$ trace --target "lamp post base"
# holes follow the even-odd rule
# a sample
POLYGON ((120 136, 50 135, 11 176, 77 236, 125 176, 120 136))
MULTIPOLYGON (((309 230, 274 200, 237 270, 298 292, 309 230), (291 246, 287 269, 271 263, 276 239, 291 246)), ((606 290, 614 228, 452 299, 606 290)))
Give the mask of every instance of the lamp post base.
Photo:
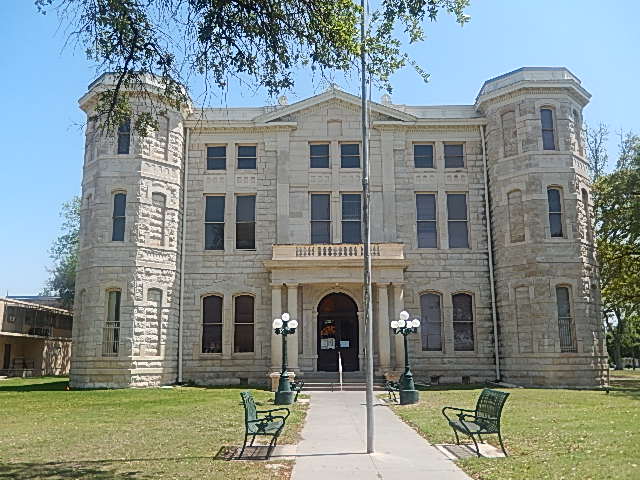
POLYGON ((296 392, 290 391, 277 391, 275 394, 274 405, 288 405, 293 404, 294 397, 296 392))
POLYGON ((419 399, 419 391, 415 390, 400 390, 399 393, 400 401, 400 405, 405 405, 418 403, 419 399))

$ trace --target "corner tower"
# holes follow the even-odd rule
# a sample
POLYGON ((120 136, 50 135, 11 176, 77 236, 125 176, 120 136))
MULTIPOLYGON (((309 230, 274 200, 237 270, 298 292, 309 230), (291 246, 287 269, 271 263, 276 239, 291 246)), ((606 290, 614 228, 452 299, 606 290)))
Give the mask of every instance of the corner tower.
POLYGON ((183 125, 189 110, 163 106, 157 93, 164 87, 154 78, 146 77, 142 91, 127 90, 133 110, 133 118, 121 125, 116 132, 106 133, 98 129, 94 117, 100 92, 114 85, 114 75, 105 74, 89 85, 88 91, 80 100, 80 107, 87 113, 86 143, 83 173, 79 260, 76 283, 76 299, 70 384, 76 388, 151 386, 172 383, 176 380, 177 366, 180 242, 183 154, 183 125), (133 128, 135 117, 144 112, 151 113, 158 121, 159 129, 145 137, 139 136, 133 128))
POLYGON ((599 286, 591 223, 591 192, 583 144, 580 136, 582 112, 590 97, 577 78, 565 68, 522 68, 485 82, 476 100, 476 108, 487 117, 486 137, 496 289, 502 374, 505 381, 526 385, 589 386, 600 384, 606 363, 606 354, 601 324, 599 286))

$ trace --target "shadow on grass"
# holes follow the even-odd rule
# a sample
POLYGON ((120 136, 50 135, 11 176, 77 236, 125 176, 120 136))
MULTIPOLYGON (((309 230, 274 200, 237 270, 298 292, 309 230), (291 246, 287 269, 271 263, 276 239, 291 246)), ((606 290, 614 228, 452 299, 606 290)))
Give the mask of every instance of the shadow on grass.
POLYGON ((92 479, 93 480, 113 480, 120 479, 143 480, 152 479, 153 477, 139 471, 121 471, 108 466, 113 461, 106 461, 104 462, 64 462, 60 463, 56 462, 46 463, 22 463, 0 464, 0 479, 25 480, 92 479))
POLYGON ((69 384, 68 380, 50 381, 43 381, 39 383, 31 382, 26 384, 18 385, 4 385, 0 382, 0 393, 5 392, 23 392, 46 391, 65 391, 69 384))

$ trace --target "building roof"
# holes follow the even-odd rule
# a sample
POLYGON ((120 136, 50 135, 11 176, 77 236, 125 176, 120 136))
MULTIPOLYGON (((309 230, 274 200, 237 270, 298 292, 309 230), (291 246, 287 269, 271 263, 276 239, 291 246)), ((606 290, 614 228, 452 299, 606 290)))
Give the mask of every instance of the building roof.
MULTIPOLYGON (((0 302, 4 302, 7 304, 14 305, 20 307, 34 309, 71 316, 72 312, 68 310, 50 306, 41 304, 36 302, 20 300, 15 297, 0 297, 0 302)), ((20 298, 29 298, 27 297, 17 297, 20 298)))

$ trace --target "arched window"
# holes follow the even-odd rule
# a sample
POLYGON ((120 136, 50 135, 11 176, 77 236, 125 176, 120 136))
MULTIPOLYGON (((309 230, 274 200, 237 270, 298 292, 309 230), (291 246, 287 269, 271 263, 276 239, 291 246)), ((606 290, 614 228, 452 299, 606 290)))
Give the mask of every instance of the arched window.
POLYGON ((102 356, 117 356, 119 352, 119 338, 120 318, 121 296, 121 290, 107 290, 107 314, 103 330, 102 352, 102 356))
POLYGON ((122 192, 118 192, 113 195, 113 205, 112 228, 112 241, 124 241, 126 220, 126 193, 122 192))
POLYGON ((511 156, 517 154, 517 138, 516 119, 514 111, 509 111, 502 114, 502 128, 503 138, 504 156, 511 156))
POLYGON ((117 135, 117 154, 130 154, 130 140, 131 134, 130 123, 130 119, 127 119, 119 125, 117 135))
POLYGON ((150 245, 165 246, 166 205, 166 195, 159 193, 152 193, 152 208, 150 218, 150 224, 149 241, 150 245))
POLYGON ((144 355, 161 355, 160 347, 162 335, 162 326, 163 314, 162 303, 163 291, 157 288, 150 288, 147 293, 147 302, 146 321, 147 325, 144 343, 144 355))
POLYGON ((577 352, 575 341, 573 320, 572 315, 570 301, 570 289, 565 286, 556 286, 556 294, 559 332, 561 352, 577 352))
POLYGON ((583 188, 581 192, 582 198, 583 209, 584 209, 585 232, 586 241, 591 242, 593 241, 593 235, 591 215, 591 211, 589 201, 589 196, 587 190, 583 188))
POLYGON ((421 314, 421 328, 422 350, 431 351, 442 351, 442 325, 441 298, 439 294, 433 293, 425 293, 420 296, 421 314))
POLYGON ((212 295, 203 298, 203 318, 202 341, 202 353, 222 353, 222 337, 223 317, 222 313, 223 309, 223 297, 212 295))
POLYGON ((545 150, 556 150, 554 130, 554 119, 553 110, 549 108, 542 108, 540 111, 542 132, 543 148, 545 150))
POLYGON ((562 190, 557 187, 548 187, 547 191, 548 199, 548 209, 550 233, 551 237, 558 237, 560 238, 564 236, 563 226, 564 222, 563 219, 562 196, 562 190))
POLYGON ((508 203, 508 212, 509 220, 510 240, 512 243, 519 242, 523 242, 525 239, 525 234, 524 213, 522 201, 522 192, 519 190, 515 190, 508 193, 507 197, 508 203))
POLYGON ((235 329, 234 330, 234 352, 238 353, 254 351, 254 298, 248 294, 235 297, 234 320, 235 329))
POLYGON ((459 293, 452 296, 453 315, 454 347, 454 351, 473 351, 474 347, 473 305, 473 300, 471 295, 464 293, 459 293))

